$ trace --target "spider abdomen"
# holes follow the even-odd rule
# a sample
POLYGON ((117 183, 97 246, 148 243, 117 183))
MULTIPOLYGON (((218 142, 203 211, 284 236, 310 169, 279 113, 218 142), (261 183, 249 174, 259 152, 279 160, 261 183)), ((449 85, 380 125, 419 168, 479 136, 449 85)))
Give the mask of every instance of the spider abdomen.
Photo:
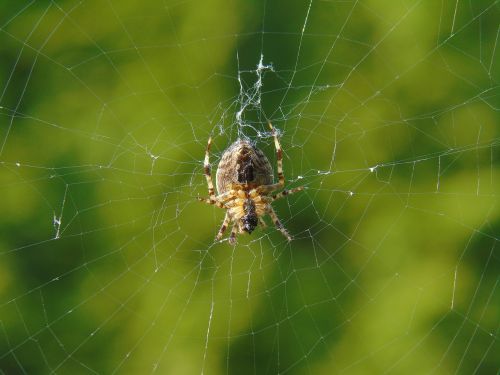
POLYGON ((268 185, 273 183, 273 175, 272 168, 268 160, 262 151, 254 146, 248 141, 240 139, 236 141, 223 153, 217 169, 216 180, 216 186, 219 194, 225 193, 231 189, 231 185, 243 185, 250 189, 263 185, 268 185))

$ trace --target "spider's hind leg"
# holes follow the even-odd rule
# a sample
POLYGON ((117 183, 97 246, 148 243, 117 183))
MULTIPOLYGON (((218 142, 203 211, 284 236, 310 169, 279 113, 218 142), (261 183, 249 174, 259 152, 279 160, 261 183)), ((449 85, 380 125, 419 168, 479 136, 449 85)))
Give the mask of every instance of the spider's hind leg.
POLYGON ((198 201, 203 202, 210 205, 214 205, 220 208, 225 209, 226 207, 224 204, 216 200, 206 199, 208 198, 197 197, 198 201))
POLYGON ((276 151, 277 158, 277 162, 278 184, 276 184, 283 188, 285 184, 285 180, 283 170, 282 153, 282 149, 280 143, 278 139, 277 133, 273 126, 272 126, 271 122, 269 122, 269 126, 273 135, 276 151))
POLYGON ((284 190, 279 193, 272 195, 272 201, 279 199, 285 196, 293 194, 304 190, 304 187, 302 186, 288 190, 284 190))
POLYGON ((210 150, 212 138, 210 136, 209 138, 205 154, 204 165, 204 172, 208 186, 209 198, 210 201, 215 201, 216 197, 215 196, 215 192, 213 183, 211 175, 211 167, 209 159, 210 150))

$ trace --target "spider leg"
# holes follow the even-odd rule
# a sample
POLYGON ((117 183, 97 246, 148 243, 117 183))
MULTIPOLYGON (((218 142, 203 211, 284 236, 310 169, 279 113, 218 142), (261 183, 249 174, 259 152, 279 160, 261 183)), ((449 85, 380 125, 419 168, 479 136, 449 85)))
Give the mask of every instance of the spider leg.
POLYGON ((279 183, 277 184, 282 187, 285 185, 285 180, 283 172, 282 153, 282 149, 279 142, 277 134, 271 123, 269 121, 269 126, 274 137, 274 141, 276 150, 277 158, 277 169, 279 183))
POLYGON ((258 194, 267 194, 273 191, 283 188, 283 186, 279 183, 275 184, 267 185, 262 185, 258 187, 255 189, 258 194))
POLYGON ((229 239, 229 244, 234 245, 236 244, 236 236, 238 228, 237 223, 234 223, 233 225, 229 239))
POLYGON ((216 197, 217 201, 224 202, 226 202, 238 196, 238 191, 233 189, 230 190, 217 196, 216 197))
POLYGON ((237 195, 237 191, 235 190, 231 190, 227 192, 214 197, 213 199, 211 198, 204 198, 198 197, 197 199, 202 202, 222 208, 228 208, 227 204, 237 195))
POLYGON ((227 211, 223 222, 216 236, 216 240, 220 240, 221 239, 229 224, 231 220, 231 218, 228 212, 227 211))
POLYGON ((266 228, 267 226, 267 225, 261 216, 260 218, 259 216, 259 222, 262 227, 262 228, 266 228))
POLYGON ((292 239, 292 238, 288 232, 284 227, 280 221, 272 207, 269 204, 267 210, 267 211, 270 216, 272 219, 275 225, 287 239, 289 241, 293 240, 292 239))
POLYGON ((300 191, 303 191, 304 187, 302 186, 296 188, 288 190, 283 190, 282 192, 272 195, 272 201, 279 199, 285 196, 293 194, 300 191))
POLYGON ((197 199, 201 202, 202 202, 206 203, 210 205, 214 205, 220 208, 225 209, 226 207, 223 203, 216 200, 207 199, 207 198, 198 197, 197 199))
POLYGON ((209 156, 212 138, 210 136, 209 138, 205 154, 204 165, 204 172, 206 179, 208 187, 209 199, 211 201, 215 201, 216 197, 215 196, 214 187, 211 175, 211 166, 209 160, 209 156))

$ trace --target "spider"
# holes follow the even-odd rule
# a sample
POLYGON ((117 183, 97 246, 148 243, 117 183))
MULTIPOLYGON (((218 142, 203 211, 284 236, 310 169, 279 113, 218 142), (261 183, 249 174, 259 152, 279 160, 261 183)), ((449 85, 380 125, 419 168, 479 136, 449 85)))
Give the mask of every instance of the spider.
POLYGON ((272 202, 283 197, 303 190, 302 186, 289 190, 285 189, 278 193, 270 194, 285 187, 285 180, 282 167, 282 151, 277 134, 271 123, 269 124, 274 140, 277 157, 277 163, 278 183, 273 183, 273 173, 271 165, 262 151, 254 146, 249 141, 239 139, 226 149, 221 158, 216 172, 217 196, 215 194, 211 173, 211 166, 209 160, 209 156, 212 138, 209 138, 205 154, 204 165, 204 173, 207 181, 209 198, 197 198, 201 201, 226 210, 225 218, 216 236, 216 240, 220 240, 229 225, 233 223, 229 241, 232 246, 236 243, 236 234, 245 232, 251 234, 259 223, 263 227, 267 227, 262 217, 268 213, 275 225, 288 240, 293 239, 281 223, 271 205, 272 202))

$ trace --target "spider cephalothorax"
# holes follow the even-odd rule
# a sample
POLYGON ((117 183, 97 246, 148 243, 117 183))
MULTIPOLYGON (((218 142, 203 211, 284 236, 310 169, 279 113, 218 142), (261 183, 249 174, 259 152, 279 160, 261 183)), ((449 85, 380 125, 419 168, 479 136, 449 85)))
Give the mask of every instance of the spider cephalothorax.
POLYGON ((291 241, 291 237, 281 223, 272 207, 271 202, 282 197, 302 190, 303 186, 289 190, 284 190, 279 193, 270 195, 276 190, 284 188, 285 181, 282 169, 282 152, 277 135, 273 127, 269 124, 270 129, 273 133, 277 156, 277 163, 278 183, 273 183, 273 173, 271 165, 263 152, 254 146, 248 141, 239 139, 235 142, 223 153, 217 169, 216 178, 218 196, 216 196, 212 180, 209 158, 211 138, 209 139, 205 155, 204 168, 209 194, 209 199, 200 198, 201 201, 226 209, 226 215, 223 223, 216 237, 217 240, 221 239, 229 224, 233 223, 231 234, 228 241, 233 245, 236 241, 236 233, 252 233, 258 224, 266 226, 262 218, 265 214, 269 214, 277 227, 287 239, 291 241))
POLYGON ((256 207, 254 201, 251 199, 247 199, 243 204, 243 210, 245 214, 241 219, 242 230, 251 234, 253 230, 254 230, 258 223, 258 217, 256 211, 256 207))

